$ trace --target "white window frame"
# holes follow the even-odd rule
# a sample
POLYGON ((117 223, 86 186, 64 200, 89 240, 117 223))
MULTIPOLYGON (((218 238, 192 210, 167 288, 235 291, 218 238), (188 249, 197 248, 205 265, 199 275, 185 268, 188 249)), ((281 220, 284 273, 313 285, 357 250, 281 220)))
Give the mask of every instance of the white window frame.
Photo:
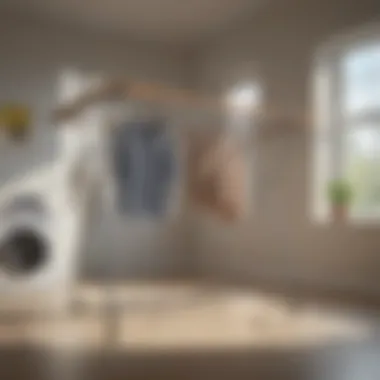
MULTIPOLYGON (((329 181, 335 178, 340 178, 344 173, 344 133, 343 129, 345 125, 341 110, 342 90, 342 67, 343 59, 349 52, 376 44, 380 44, 380 24, 376 23, 354 31, 348 34, 346 33, 338 36, 317 50, 313 67, 314 71, 312 78, 312 103, 314 127, 311 136, 311 151, 313 152, 311 172, 312 195, 311 206, 312 220, 319 222, 325 222, 330 220, 329 204, 326 195, 327 186, 329 181), (327 162, 322 161, 321 151, 323 144, 328 149, 324 154, 327 162)), ((380 213, 372 214, 349 213, 349 222, 380 222, 380 213)), ((354 123, 373 122, 380 124, 380 108, 374 112, 369 111, 364 113, 354 123)))

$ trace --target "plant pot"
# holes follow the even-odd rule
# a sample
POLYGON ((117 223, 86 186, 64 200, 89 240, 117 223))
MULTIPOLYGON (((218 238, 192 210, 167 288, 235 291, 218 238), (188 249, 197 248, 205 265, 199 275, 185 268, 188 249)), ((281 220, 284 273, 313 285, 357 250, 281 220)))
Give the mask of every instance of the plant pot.
POLYGON ((348 213, 349 209, 348 205, 344 204, 332 204, 331 207, 332 218, 334 222, 343 222, 347 221, 348 217, 348 213))

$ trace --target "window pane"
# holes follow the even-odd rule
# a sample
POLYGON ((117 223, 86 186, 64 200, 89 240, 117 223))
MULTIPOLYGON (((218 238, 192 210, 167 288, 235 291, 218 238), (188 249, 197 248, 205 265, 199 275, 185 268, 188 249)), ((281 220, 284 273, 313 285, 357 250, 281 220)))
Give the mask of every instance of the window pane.
POLYGON ((345 169, 347 177, 352 184, 354 191, 353 212, 356 214, 372 214, 380 211, 380 130, 374 126, 360 126, 346 135, 346 144, 345 169))
POLYGON ((359 49, 352 52, 346 56, 343 62, 343 110, 345 115, 350 115, 372 109, 380 106, 380 44, 374 45, 359 49))

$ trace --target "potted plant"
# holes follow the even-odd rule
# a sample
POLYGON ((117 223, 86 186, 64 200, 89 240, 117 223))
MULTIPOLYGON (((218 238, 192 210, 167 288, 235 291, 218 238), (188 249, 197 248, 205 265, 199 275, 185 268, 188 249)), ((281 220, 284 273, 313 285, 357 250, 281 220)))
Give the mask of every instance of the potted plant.
POLYGON ((332 215, 334 221, 342 221, 346 220, 349 209, 349 207, 353 197, 353 193, 352 188, 350 184, 347 180, 343 179, 335 179, 330 182, 328 188, 328 195, 330 203, 330 208, 332 215))

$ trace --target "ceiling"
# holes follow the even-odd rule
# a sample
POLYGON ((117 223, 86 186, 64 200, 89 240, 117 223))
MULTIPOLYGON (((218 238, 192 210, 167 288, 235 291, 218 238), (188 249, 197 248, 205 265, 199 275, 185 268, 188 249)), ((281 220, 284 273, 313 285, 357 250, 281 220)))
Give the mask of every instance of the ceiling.
POLYGON ((75 27, 92 31, 108 32, 139 40, 144 40, 168 43, 199 43, 203 40, 221 32, 237 23, 248 15, 252 14, 264 0, 1 0, 1 7, 16 14, 30 17, 71 27, 75 27))

